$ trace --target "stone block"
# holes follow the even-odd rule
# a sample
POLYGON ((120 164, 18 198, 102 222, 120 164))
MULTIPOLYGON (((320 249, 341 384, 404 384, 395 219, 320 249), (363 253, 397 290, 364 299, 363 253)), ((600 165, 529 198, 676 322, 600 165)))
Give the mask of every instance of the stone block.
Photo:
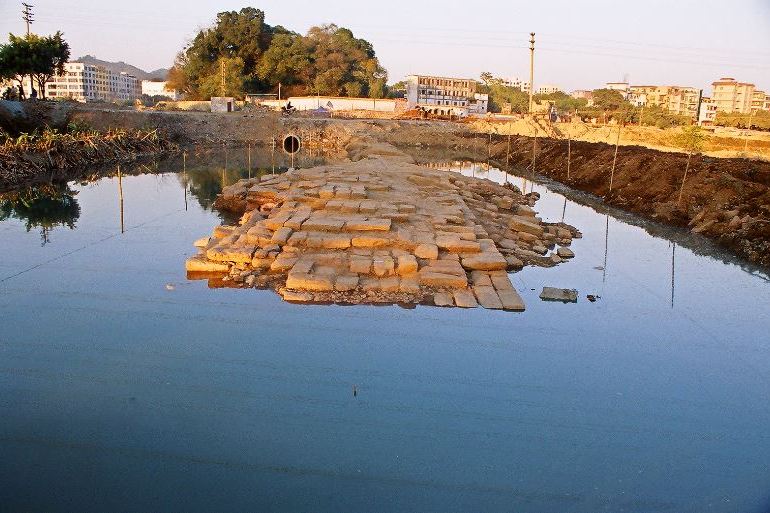
POLYGON ((301 274, 292 272, 287 276, 286 286, 287 288, 296 290, 315 291, 330 291, 334 289, 334 279, 330 276, 311 274, 301 274))
POLYGON ((529 217, 522 217, 517 215, 510 218, 508 226, 513 231, 528 233, 542 238, 544 232, 543 227, 535 221, 535 218, 529 217))
POLYGON ((454 303, 452 295, 446 292, 438 292, 434 294, 433 301, 435 306, 442 307, 449 307, 454 306, 454 303))
POLYGON ((370 248, 383 247, 387 246, 392 243, 389 238, 370 235, 362 235, 353 237, 351 242, 354 247, 365 248, 370 248))
POLYGON ((291 228, 285 227, 281 227, 273 233, 272 238, 271 236, 271 241, 276 244, 283 245, 287 243, 293 231, 291 228))
POLYGON ((494 251, 496 252, 487 252, 469 256, 462 257, 462 266, 467 269, 472 270, 505 270, 509 264, 500 252, 494 251))
POLYGON ((421 270, 418 274, 420 284, 425 286, 443 288, 463 288, 467 287, 467 277, 435 272, 421 270))
POLYGON ((407 254, 398 256, 398 262, 397 273, 401 276, 414 273, 418 270, 418 263, 414 255, 407 254))
POLYGON ((311 217, 302 223, 302 229, 305 231, 311 230, 320 231, 337 232, 341 230, 345 223, 343 220, 323 217, 311 217))
POLYGON ((438 247, 434 244, 419 244, 415 250, 415 257, 420 258, 434 260, 438 258, 438 247))
POLYGON ((490 309, 503 309, 503 305, 498 295, 493 287, 489 286, 474 286, 473 291, 480 305, 485 308, 490 309))
POLYGON ((358 274, 369 274, 371 271, 372 263, 372 259, 367 257, 361 256, 351 256, 350 261, 350 272, 358 274))
POLYGON ((185 265, 187 272, 210 272, 215 273, 224 272, 228 272, 229 268, 229 265, 225 263, 208 260, 204 255, 195 255, 195 256, 188 258, 185 265))
POLYGON ((562 258, 572 258, 575 256, 574 252, 570 249, 566 247, 558 247, 557 252, 558 256, 562 258))
POLYGON ((556 301, 577 303, 578 294, 577 290, 571 289, 563 289, 551 287, 544 287, 540 295, 540 299, 547 301, 556 301))
POLYGON ((497 293, 500 300, 505 310, 514 311, 525 311, 525 305, 523 300, 516 290, 511 289, 509 290, 498 290, 497 293))
POLYGON ((380 290, 383 292, 398 292, 400 285, 400 279, 396 276, 391 276, 380 279, 380 290))
POLYGON ((374 274, 379 277, 388 276, 392 275, 394 272, 394 261, 392 257, 388 256, 389 257, 376 257, 373 259, 372 268, 374 274))
POLYGON ((420 287, 419 282, 416 275, 412 276, 406 277, 401 277, 399 288, 399 291, 404 293, 415 294, 420 292, 420 287))
POLYGON ((343 276, 338 276, 335 282, 334 289, 342 292, 355 290, 354 289, 358 286, 359 280, 358 276, 354 275, 341 275, 343 276))
POLYGON ((345 230, 350 231, 389 231, 391 228, 391 219, 373 218, 366 218, 364 219, 349 220, 345 222, 345 230))
POLYGON ((456 306, 463 308, 475 308, 479 305, 474 295, 470 290, 466 289, 461 289, 454 291, 453 296, 456 306))

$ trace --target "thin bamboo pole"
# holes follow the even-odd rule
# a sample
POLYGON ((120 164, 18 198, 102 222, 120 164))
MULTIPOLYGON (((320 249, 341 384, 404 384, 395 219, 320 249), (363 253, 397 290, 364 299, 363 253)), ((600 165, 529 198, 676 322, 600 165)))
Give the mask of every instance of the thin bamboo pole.
POLYGON ((609 187, 609 193, 611 193, 613 187, 614 175, 617 159, 617 158, 621 128, 621 125, 618 125, 618 129, 615 148, 613 162, 611 171, 611 175, 609 187))

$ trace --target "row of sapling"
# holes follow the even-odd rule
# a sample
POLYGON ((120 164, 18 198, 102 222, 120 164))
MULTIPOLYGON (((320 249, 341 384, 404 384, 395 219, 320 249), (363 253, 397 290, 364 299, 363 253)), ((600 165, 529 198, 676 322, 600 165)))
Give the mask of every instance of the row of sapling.
POLYGON ((42 98, 45 98, 45 83, 57 74, 63 74, 65 65, 70 56, 70 45, 65 41, 61 32, 57 32, 52 36, 40 36, 33 33, 23 37, 10 34, 8 43, 0 45, 0 82, 6 80, 17 81, 21 89, 25 81, 29 79, 42 98))

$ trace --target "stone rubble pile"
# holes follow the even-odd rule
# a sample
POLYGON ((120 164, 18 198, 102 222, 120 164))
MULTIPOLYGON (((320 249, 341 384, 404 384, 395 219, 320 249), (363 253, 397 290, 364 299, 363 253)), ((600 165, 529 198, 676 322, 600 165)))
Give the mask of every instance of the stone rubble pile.
POLYGON ((447 171, 427 169, 399 160, 376 158, 352 163, 324 166, 241 181, 223 191, 222 204, 241 205, 245 210, 238 226, 218 226, 210 237, 195 242, 201 252, 187 260, 186 267, 190 278, 205 277, 222 286, 273 288, 287 301, 302 302, 434 304, 438 306, 477 307, 521 311, 526 307, 506 273, 528 265, 551 266, 575 255, 566 247, 579 232, 566 224, 543 224, 532 208, 537 196, 522 196, 517 189, 447 171))

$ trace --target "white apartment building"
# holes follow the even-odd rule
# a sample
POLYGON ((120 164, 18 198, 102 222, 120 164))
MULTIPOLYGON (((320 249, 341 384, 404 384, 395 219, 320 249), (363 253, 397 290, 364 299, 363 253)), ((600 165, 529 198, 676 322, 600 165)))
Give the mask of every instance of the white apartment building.
POLYGON ((176 90, 168 89, 166 81, 160 81, 142 80, 141 85, 141 94, 149 96, 162 96, 170 99, 174 101, 181 99, 181 95, 176 90))
POLYGON ((698 124, 708 126, 713 124, 716 118, 717 110, 717 106, 716 102, 712 99, 707 97, 702 97, 701 102, 700 111, 698 115, 698 124))
POLYGON ((556 93, 563 91, 558 86, 550 84, 546 84, 539 87, 536 94, 544 95, 556 93))
POLYGON ((473 109, 474 113, 486 114, 488 106, 488 95, 480 95, 476 97, 477 82, 471 79, 421 75, 411 75, 406 78, 408 108, 414 108, 419 107, 432 113, 442 115, 466 116, 473 109))
POLYGON ((53 99, 72 99, 80 102, 99 101, 115 102, 120 101, 133 101, 141 96, 141 88, 140 81, 132 75, 124 73, 116 73, 101 66, 72 62, 65 64, 64 74, 54 76, 46 84, 46 96, 53 99))
POLYGON ((509 80, 503 80, 502 85, 516 89, 520 90, 527 93, 529 92, 529 81, 524 81, 517 77, 515 77, 509 80))
POLYGON ((629 82, 606 82, 606 89, 614 90, 618 91, 622 94, 624 99, 627 99, 629 94, 629 82))

